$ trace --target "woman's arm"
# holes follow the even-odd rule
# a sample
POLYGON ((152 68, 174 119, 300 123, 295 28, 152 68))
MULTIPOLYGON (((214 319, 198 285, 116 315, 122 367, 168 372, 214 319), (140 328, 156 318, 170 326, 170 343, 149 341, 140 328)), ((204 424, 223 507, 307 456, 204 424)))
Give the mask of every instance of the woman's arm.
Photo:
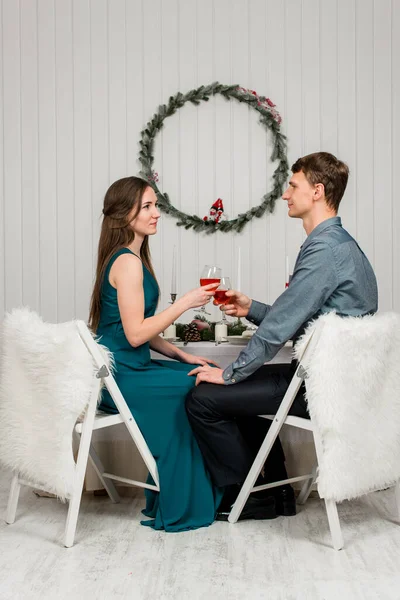
POLYGON ((195 289, 187 293, 168 308, 153 317, 144 318, 144 300, 142 263, 137 256, 129 254, 123 254, 116 259, 111 269, 109 279, 111 285, 117 289, 117 299, 123 327, 126 337, 132 346, 137 347, 157 336, 187 310, 201 306, 209 302, 214 293, 215 288, 212 284, 195 289))
POLYGON ((219 365, 214 361, 205 357, 190 354, 180 349, 158 336, 150 340, 150 345, 151 349, 156 351, 168 357, 179 361, 183 363, 197 365, 204 365, 211 364, 219 367, 219 365))
POLYGON ((169 342, 157 335, 150 340, 150 348, 155 351, 165 356, 179 361, 183 358, 184 352, 169 342))

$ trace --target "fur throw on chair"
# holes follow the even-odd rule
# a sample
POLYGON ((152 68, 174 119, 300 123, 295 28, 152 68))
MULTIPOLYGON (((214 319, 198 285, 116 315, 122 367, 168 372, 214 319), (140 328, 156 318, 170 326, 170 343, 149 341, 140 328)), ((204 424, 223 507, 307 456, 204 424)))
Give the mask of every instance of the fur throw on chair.
POLYGON ((2 355, 0 377, 0 460, 7 468, 19 473, 22 478, 64 499, 68 498, 73 488, 75 472, 72 444, 73 429, 77 419, 87 406, 96 370, 91 357, 78 333, 75 322, 56 324, 45 323, 36 313, 26 308, 14 310, 5 317, 2 334, 2 355))
POLYGON ((361 317, 341 317, 329 312, 310 324, 304 335, 296 345, 295 356, 299 359, 312 332, 320 336, 312 354, 304 365, 307 371, 306 388, 309 411, 315 429, 319 434, 322 444, 322 458, 320 457, 317 483, 321 497, 342 501, 390 486, 400 479, 400 315, 393 313, 385 313, 361 317))

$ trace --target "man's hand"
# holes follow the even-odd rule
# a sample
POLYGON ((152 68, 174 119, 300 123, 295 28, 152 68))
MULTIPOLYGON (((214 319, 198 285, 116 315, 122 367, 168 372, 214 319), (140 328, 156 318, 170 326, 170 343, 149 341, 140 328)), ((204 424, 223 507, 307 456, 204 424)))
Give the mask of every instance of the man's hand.
POLYGON ((239 317, 245 317, 247 316, 251 306, 252 300, 241 292, 233 290, 226 291, 226 295, 230 300, 229 304, 224 305, 220 306, 220 310, 224 311, 227 315, 239 317))
POLYGON ((223 370, 218 368, 213 368, 208 365, 204 365, 196 368, 189 372, 188 375, 196 375, 196 386, 201 382, 205 382, 217 384, 224 385, 224 381, 222 376, 223 370))

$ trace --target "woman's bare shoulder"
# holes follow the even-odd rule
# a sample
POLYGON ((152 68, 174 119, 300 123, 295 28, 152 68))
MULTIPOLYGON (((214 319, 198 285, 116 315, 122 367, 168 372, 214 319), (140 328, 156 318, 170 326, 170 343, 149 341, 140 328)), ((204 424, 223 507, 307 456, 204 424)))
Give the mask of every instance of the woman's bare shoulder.
POLYGON ((110 282, 113 287, 117 287, 117 283, 123 278, 135 279, 135 280, 139 279, 141 281, 143 277, 142 261, 139 257, 132 253, 123 253, 115 259, 110 271, 109 278, 110 282))

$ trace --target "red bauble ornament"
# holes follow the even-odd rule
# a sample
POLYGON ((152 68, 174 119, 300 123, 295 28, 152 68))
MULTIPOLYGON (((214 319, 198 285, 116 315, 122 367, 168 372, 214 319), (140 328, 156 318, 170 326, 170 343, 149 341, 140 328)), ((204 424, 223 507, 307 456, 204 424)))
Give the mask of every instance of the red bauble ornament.
POLYGON ((206 322, 199 319, 194 319, 191 323, 191 324, 195 324, 199 331, 205 330, 206 329, 210 329, 210 325, 206 322))

